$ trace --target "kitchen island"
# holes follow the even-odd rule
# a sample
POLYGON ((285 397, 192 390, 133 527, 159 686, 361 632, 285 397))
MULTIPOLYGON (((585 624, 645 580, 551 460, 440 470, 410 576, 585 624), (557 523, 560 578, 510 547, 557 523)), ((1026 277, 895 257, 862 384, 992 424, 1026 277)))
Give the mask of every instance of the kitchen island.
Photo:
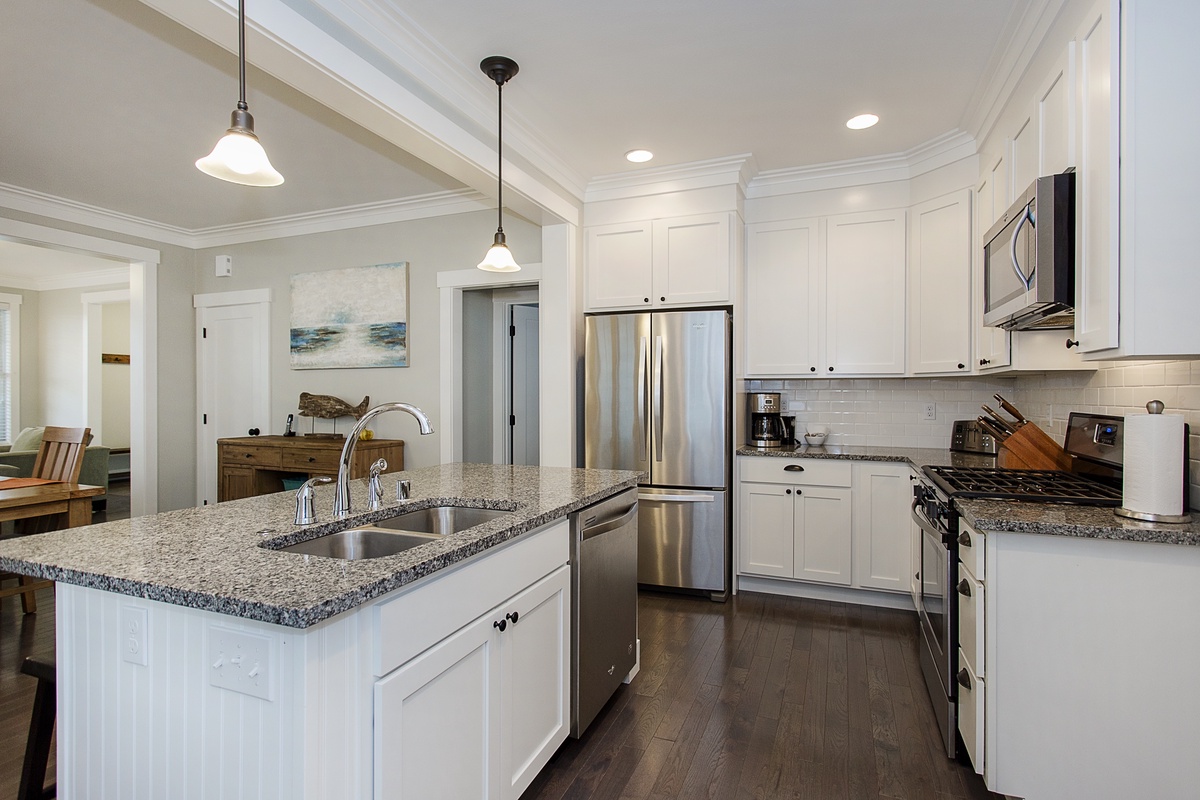
POLYGON ((183 797, 208 798, 517 797, 567 735, 569 624, 568 514, 637 484, 637 472, 452 464, 404 472, 412 487, 411 500, 368 513, 365 481, 352 484, 352 514, 347 520, 331 521, 332 487, 317 488, 318 525, 296 527, 292 494, 278 494, 3 542, 0 567, 58 580, 59 793, 63 797, 183 797), (494 520, 386 558, 346 561, 271 549, 407 511, 439 505, 473 506, 507 512, 494 520))

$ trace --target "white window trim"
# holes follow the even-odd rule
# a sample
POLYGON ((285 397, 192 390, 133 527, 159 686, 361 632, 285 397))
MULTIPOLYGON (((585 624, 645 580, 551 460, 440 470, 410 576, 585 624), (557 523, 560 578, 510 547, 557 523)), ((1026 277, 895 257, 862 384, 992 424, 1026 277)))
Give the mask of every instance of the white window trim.
POLYGON ((12 436, 21 430, 20 419, 20 349, 21 345, 20 334, 21 327, 20 320, 20 307, 23 299, 21 295, 0 293, 0 303, 8 304, 9 316, 9 345, 11 350, 10 413, 10 438, 6 443, 11 444, 12 436))

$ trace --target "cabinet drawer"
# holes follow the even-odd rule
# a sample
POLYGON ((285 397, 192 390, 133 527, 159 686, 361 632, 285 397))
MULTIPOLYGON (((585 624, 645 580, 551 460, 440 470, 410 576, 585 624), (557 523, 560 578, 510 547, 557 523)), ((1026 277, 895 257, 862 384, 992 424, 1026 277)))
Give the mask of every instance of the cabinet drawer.
POLYGON ((958 694, 958 728, 973 767, 977 773, 983 774, 984 768, 983 758, 985 753, 985 729, 984 682, 977 678, 960 649, 956 679, 958 694))
POLYGON ((987 581, 984 571, 985 562, 984 555, 986 536, 963 523, 960 527, 959 542, 959 560, 976 580, 983 582, 987 581))
POLYGON ((782 483, 797 485, 813 485, 851 487, 852 462, 848 460, 820 459, 789 459, 774 457, 742 456, 740 460, 740 476, 742 480, 760 482, 782 483))
POLYGON ((297 449, 284 449, 280 457, 282 469, 300 472, 313 472, 327 474, 337 474, 338 468, 340 453, 333 450, 316 450, 295 448, 297 449))
POLYGON ((959 582, 957 588, 959 604, 959 620, 958 625, 960 649, 975 676, 986 677, 984 633, 985 586, 964 570, 960 570, 959 582))
POLYGON ((221 462, 225 465, 242 465, 268 467, 276 468, 280 466, 280 451, 277 447, 248 445, 222 445, 221 450, 221 462))

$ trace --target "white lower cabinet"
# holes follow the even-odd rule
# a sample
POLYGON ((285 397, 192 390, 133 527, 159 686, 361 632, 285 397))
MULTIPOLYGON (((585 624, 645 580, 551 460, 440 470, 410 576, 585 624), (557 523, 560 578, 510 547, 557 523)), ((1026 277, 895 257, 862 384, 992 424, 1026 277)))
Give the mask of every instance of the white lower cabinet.
POLYGON ((986 603, 984 575, 986 536, 963 523, 960 528, 957 595, 959 608, 958 619, 959 646, 956 671, 958 728, 975 771, 980 774, 985 774, 985 720, 986 637, 985 616, 986 603))
POLYGON ((566 736, 569 723, 567 673, 569 654, 569 567, 563 566, 532 586, 489 611, 379 680, 375 687, 375 800, 413 800, 443 796, 460 800, 516 800, 566 736))
POLYGON ((854 462, 847 460, 744 456, 739 459, 738 509, 737 513, 738 571, 740 575, 901 592, 911 591, 910 577, 912 562, 909 506, 911 470, 906 463, 854 462))

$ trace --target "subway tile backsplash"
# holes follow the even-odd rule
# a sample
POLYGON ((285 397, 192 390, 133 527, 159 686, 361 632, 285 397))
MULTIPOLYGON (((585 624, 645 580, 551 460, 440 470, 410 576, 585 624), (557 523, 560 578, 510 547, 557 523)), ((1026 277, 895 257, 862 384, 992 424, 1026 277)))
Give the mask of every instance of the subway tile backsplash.
POLYGON ((1129 363, 1105 362, 1096 371, 1044 373, 999 377, 812 380, 746 380, 746 391, 779 391, 783 396, 787 413, 795 415, 798 434, 810 423, 829 426, 828 445, 855 445, 948 448, 953 420, 979 417, 982 403, 996 408, 993 395, 1000 393, 1062 444, 1070 411, 1123 415, 1144 412, 1146 402, 1156 399, 1166 403, 1168 413, 1183 413, 1191 428, 1189 476, 1191 508, 1200 510, 1200 360, 1129 363), (923 420, 924 405, 933 402, 936 419, 923 420))

